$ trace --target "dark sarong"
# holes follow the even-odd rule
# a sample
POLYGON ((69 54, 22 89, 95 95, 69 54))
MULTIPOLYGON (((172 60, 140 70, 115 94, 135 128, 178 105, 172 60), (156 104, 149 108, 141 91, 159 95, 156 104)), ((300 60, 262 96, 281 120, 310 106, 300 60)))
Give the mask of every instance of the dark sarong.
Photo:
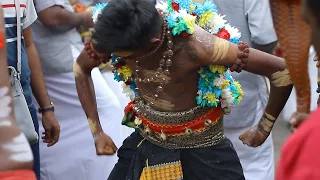
POLYGON ((225 138, 221 143, 210 147, 186 149, 167 149, 153 144, 143 138, 138 132, 134 132, 124 142, 118 151, 118 155, 119 159, 108 179, 109 180, 139 180, 144 167, 146 167, 147 160, 149 166, 162 164, 172 162, 181 161, 183 176, 183 180, 245 180, 239 159, 229 139, 225 138))

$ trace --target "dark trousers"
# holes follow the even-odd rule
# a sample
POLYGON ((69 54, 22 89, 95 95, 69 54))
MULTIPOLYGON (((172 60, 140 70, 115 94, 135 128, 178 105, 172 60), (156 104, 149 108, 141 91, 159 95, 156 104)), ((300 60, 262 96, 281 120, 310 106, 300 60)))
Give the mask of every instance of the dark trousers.
MULTIPOLYGON (((34 166, 33 168, 35 173, 37 177, 37 180, 40 180, 40 160, 39 145, 39 141, 38 143, 31 145, 32 153, 33 151, 34 161, 34 166)), ((32 117, 35 129, 39 136, 39 125, 37 115, 37 111, 32 101, 32 97, 30 96, 26 97, 26 98, 29 109, 30 112, 32 117)))
POLYGON ((136 146, 144 139, 136 131, 132 135, 125 140, 122 146, 118 151, 118 155, 119 159, 108 179, 109 180, 139 180, 141 172, 146 165, 147 158, 149 166, 167 163, 181 160, 181 162, 184 180, 245 180, 239 159, 229 139, 225 139, 218 144, 210 147, 186 149, 178 149, 176 150, 163 148, 155 145, 146 140, 138 147, 136 146))

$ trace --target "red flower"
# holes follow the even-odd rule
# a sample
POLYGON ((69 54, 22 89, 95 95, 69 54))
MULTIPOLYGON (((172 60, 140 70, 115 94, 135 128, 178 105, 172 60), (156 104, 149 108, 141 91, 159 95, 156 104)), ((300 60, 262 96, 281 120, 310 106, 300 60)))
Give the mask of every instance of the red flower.
POLYGON ((114 67, 116 67, 118 69, 122 67, 122 66, 124 66, 119 63, 115 64, 114 67))
POLYGON ((217 36, 226 40, 229 40, 230 38, 230 33, 224 28, 222 28, 218 34, 217 35, 217 36))
POLYGON ((187 37, 191 35, 186 32, 182 32, 181 35, 183 37, 187 37))
POLYGON ((129 103, 128 104, 125 108, 125 114, 130 113, 128 112, 133 111, 133 106, 135 103, 136 102, 132 101, 129 103))
POLYGON ((129 86, 130 85, 133 83, 130 81, 125 81, 125 84, 129 86))
POLYGON ((175 11, 179 11, 179 4, 175 3, 177 2, 172 1, 172 6, 175 11))
POLYGON ((197 17, 195 18, 199 19, 198 15, 194 12, 192 13, 191 14, 191 15, 197 17))

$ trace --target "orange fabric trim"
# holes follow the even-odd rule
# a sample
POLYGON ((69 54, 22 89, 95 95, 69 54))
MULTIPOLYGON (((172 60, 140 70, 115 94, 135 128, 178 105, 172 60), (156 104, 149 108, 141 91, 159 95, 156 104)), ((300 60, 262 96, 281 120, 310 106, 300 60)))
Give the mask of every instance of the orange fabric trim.
POLYGON ((36 180, 36 177, 33 171, 31 170, 15 170, 13 171, 6 171, 0 172, 0 179, 3 180, 36 180))
POLYGON ((5 44, 3 32, 4 31, 0 31, 0 48, 3 48, 5 44))
POLYGON ((156 123, 150 120, 143 116, 138 117, 142 120, 142 121, 144 125, 145 126, 149 127, 153 132, 160 133, 163 131, 165 134, 173 136, 185 133, 186 128, 188 128, 192 130, 193 131, 200 131, 204 129, 205 129, 205 121, 207 120, 211 120, 213 125, 214 124, 221 118, 222 112, 220 107, 216 107, 218 108, 213 108, 203 115, 193 120, 186 123, 178 124, 162 124, 156 123))

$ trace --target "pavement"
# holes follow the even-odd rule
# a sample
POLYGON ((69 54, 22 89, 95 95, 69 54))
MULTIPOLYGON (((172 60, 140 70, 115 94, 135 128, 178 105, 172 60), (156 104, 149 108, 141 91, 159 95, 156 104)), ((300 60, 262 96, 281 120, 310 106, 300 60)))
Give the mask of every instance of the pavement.
POLYGON ((275 158, 275 162, 277 163, 281 154, 281 148, 283 144, 288 137, 291 133, 289 128, 288 127, 288 123, 280 118, 276 121, 276 123, 273 130, 273 140, 274 144, 275 158))

